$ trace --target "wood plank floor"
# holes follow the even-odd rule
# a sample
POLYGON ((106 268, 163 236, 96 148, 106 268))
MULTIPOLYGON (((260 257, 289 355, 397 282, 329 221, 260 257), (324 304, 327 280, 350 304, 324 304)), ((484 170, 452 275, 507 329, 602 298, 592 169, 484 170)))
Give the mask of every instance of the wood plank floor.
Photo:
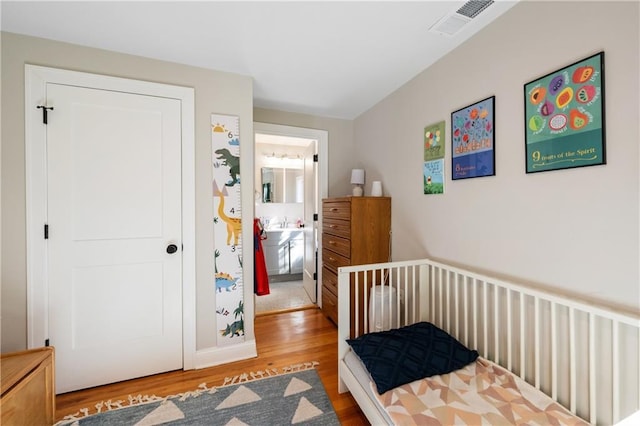
POLYGON ((60 420, 66 415, 76 413, 82 408, 89 408, 91 413, 95 412, 95 404, 106 399, 127 401, 127 395, 150 395, 163 396, 175 394, 195 389, 202 383, 212 386, 221 385, 226 377, 272 368, 280 369, 287 366, 305 362, 318 361, 317 371, 342 425, 365 425, 369 424, 349 393, 339 394, 337 386, 337 328, 317 309, 307 309, 299 311, 260 316, 255 320, 255 329, 258 357, 219 366, 196 370, 171 372, 59 395, 56 398, 56 420, 60 420))

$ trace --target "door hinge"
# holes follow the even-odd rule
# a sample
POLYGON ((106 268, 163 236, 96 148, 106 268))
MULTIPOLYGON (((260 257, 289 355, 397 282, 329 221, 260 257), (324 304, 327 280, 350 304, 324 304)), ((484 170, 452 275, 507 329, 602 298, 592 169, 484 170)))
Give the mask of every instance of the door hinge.
POLYGON ((46 224, 44 226, 44 239, 48 239, 49 237, 49 226, 50 225, 46 224))
POLYGON ((318 154, 314 154, 313 156, 313 160, 314 162, 318 162, 319 160, 318 154))
POLYGON ((314 272, 313 275, 313 280, 316 281, 317 281, 317 272, 314 272))
POLYGON ((52 110, 55 108, 53 107, 48 107, 44 105, 39 105, 38 104, 37 109, 42 109, 43 115, 43 124, 48 124, 48 110, 52 110))
POLYGON ((313 215, 313 221, 317 221, 319 220, 318 218, 318 214, 316 213, 315 213, 313 215))
POLYGON ((44 346, 46 347, 50 346, 50 341, 51 340, 47 339, 46 338, 44 346))

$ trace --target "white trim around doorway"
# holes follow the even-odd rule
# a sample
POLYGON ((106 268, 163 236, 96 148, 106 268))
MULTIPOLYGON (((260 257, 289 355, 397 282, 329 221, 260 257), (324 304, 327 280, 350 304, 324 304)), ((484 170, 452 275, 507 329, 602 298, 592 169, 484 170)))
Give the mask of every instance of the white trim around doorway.
MULTIPOLYGON (((317 206, 320 211, 322 204, 322 199, 328 197, 328 131, 316 129, 298 127, 260 122, 254 122, 254 142, 255 140, 255 134, 265 134, 277 136, 283 136, 317 140, 318 144, 317 148, 319 160, 318 163, 318 183, 317 206)), ((322 308, 322 268, 317 268, 317 305, 322 308)), ((322 248, 322 215, 319 210, 318 231, 318 246, 322 248)), ((322 265, 322 257, 321 250, 318 250, 318 265, 322 265)))

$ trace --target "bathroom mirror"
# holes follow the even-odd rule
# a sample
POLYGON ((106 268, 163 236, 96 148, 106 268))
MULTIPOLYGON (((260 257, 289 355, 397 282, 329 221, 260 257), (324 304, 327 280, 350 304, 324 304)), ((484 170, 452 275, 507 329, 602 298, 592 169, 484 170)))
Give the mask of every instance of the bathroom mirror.
POLYGON ((264 167, 261 169, 262 199, 262 203, 303 203, 304 194, 303 169, 264 167))

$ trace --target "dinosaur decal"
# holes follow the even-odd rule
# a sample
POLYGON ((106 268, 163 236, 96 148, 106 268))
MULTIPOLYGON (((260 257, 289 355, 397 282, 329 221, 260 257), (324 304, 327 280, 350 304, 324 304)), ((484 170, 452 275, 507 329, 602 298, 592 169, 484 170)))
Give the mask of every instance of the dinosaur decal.
POLYGON ((217 186, 214 180, 214 195, 220 197, 220 202, 218 208, 218 212, 219 218, 223 220, 226 224, 227 235, 226 244, 230 245, 231 240, 233 237, 234 245, 238 245, 238 241, 242 230, 241 218, 231 217, 227 215, 224 209, 226 188, 221 191, 217 186))
POLYGON ((228 337, 240 336, 244 336, 244 330, 243 307, 243 303, 244 302, 240 301, 238 307, 234 311, 234 318, 237 318, 234 322, 226 325, 225 329, 220 330, 221 335, 225 337, 230 336, 228 337))
POLYGON ((241 335, 240 333, 241 331, 243 336, 244 334, 244 325, 243 320, 239 320, 227 325, 225 329, 221 331, 221 335, 225 337, 228 336, 232 337, 241 335))
POLYGON ((215 152, 218 155, 217 160, 223 160, 222 165, 229 167, 229 172, 231 179, 225 185, 230 187, 235 185, 236 183, 240 183, 240 166, 239 157, 232 155, 230 151, 226 148, 216 149, 215 152))
POLYGON ((225 289, 228 293, 237 288, 237 278, 235 278, 231 275, 227 273, 223 272, 219 272, 217 262, 218 258, 221 254, 219 250, 215 250, 214 255, 215 279, 215 284, 217 292, 221 292, 225 289))
POLYGON ((224 288, 228 293, 237 288, 236 280, 230 274, 224 273, 216 273, 215 281, 216 283, 216 290, 221 293, 224 288))
POLYGON ((218 114, 211 114, 211 151, 213 212, 214 262, 215 268, 214 283, 210 296, 214 296, 215 318, 212 329, 215 334, 216 344, 220 346, 236 344, 245 340, 243 309, 244 285, 242 262, 243 258, 242 235, 242 198, 240 168, 240 125, 238 116, 218 114))

